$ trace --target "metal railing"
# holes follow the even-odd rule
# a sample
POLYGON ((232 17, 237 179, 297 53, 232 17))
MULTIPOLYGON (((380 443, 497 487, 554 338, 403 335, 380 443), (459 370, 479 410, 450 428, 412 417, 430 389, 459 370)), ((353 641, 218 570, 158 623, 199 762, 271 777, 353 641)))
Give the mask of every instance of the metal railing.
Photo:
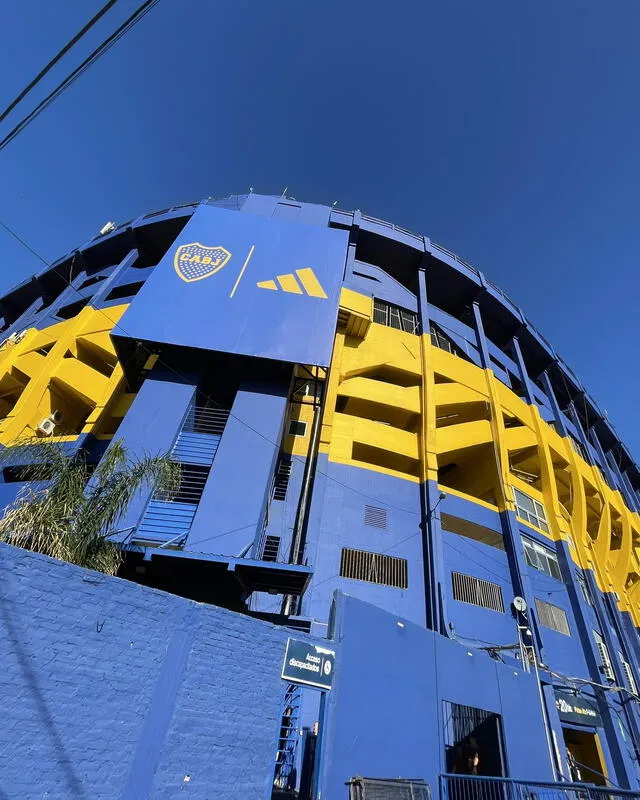
POLYGON ((640 798, 640 792, 580 783, 536 782, 521 781, 505 778, 445 774, 440 776, 441 800, 625 800, 633 798, 640 798))

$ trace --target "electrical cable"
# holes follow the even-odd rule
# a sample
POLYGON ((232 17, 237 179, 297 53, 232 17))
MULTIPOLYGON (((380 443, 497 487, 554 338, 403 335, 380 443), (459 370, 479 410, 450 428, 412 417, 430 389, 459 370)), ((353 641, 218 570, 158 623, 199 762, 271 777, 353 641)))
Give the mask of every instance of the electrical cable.
POLYGON ((64 55, 72 49, 77 43, 107 12, 110 8, 114 6, 117 0, 108 0, 104 6, 99 10, 97 14, 84 25, 44 67, 35 77, 9 104, 0 114, 0 124, 10 113, 35 87, 61 59, 64 55))
POLYGON ((0 141, 0 151, 18 136, 24 129, 80 76, 86 70, 125 35, 157 4, 160 0, 145 0, 125 21, 96 48, 92 52, 89 56, 65 78, 28 114, 0 141))

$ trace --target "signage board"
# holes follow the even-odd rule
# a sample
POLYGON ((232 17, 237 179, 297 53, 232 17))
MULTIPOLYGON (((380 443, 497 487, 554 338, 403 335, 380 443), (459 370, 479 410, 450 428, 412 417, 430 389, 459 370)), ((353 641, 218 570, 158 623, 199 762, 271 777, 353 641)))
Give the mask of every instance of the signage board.
POLYGON ((288 682, 307 685, 326 690, 331 690, 335 661, 335 650, 311 643, 307 641, 289 638, 287 642, 281 677, 288 682))
POLYGON ((200 205, 120 319, 117 335, 141 340, 327 367, 330 362, 348 244, 347 231, 263 217, 252 214, 200 205))
POLYGON ((602 726, 602 719, 598 710, 597 706, 593 700, 556 689, 554 692, 556 701, 556 705, 561 722, 572 724, 586 725, 598 727, 602 726))

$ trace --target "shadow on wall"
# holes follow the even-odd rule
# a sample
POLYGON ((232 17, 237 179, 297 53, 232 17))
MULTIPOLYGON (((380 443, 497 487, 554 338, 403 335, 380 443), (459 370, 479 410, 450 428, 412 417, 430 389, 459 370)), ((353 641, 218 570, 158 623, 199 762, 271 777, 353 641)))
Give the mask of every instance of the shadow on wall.
MULTIPOLYGON (((82 786, 81 782, 74 768, 55 720, 49 709, 43 692, 38 682, 35 672, 30 663, 30 655, 21 640, 21 632, 19 623, 14 618, 11 602, 7 597, 0 595, 0 614, 10 650, 14 653, 22 671, 26 683, 42 723, 41 729, 49 734, 52 746, 56 753, 59 765, 67 787, 69 798, 90 798, 82 786)), ((9 796, 0 787, 0 800, 9 800, 9 796)))

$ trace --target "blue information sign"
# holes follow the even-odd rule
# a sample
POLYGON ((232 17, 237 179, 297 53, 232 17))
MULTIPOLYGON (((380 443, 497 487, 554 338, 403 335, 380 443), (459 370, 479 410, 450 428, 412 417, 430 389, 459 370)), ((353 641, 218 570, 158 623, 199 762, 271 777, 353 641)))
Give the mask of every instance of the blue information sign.
POLYGON ((203 205, 198 208, 130 305, 119 324, 115 334, 148 341, 327 367, 330 361, 348 244, 347 231, 290 222, 203 205))
POLYGON ((281 677, 285 680, 292 683, 308 685, 327 690, 331 689, 335 662, 335 651, 331 649, 302 640, 288 638, 281 677))

